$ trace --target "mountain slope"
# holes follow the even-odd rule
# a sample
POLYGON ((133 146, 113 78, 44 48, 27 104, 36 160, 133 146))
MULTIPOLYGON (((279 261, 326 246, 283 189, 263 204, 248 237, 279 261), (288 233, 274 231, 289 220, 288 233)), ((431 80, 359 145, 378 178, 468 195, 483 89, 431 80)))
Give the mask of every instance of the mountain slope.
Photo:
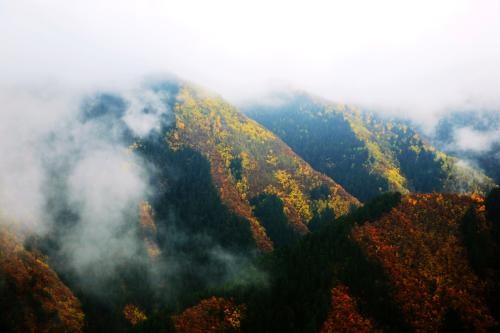
MULTIPOLYGON (((43 222, 47 232, 27 238, 24 244, 0 227, 0 323, 2 331, 29 331, 32 327, 58 331, 121 332, 217 331, 274 332, 386 331, 391 332, 450 330, 457 327, 481 332, 498 327, 500 291, 498 257, 500 242, 498 203, 499 189, 485 201, 481 195, 384 193, 363 206, 332 179, 316 171, 272 133, 245 116, 218 97, 183 82, 176 81, 150 85, 139 91, 148 97, 139 105, 124 94, 96 94, 84 103, 76 121, 93 136, 110 134, 109 143, 131 158, 115 164, 105 157, 98 166, 112 165, 98 178, 95 167, 91 174, 92 194, 107 205, 94 216, 98 223, 86 218, 84 209, 70 198, 81 194, 67 189, 78 154, 85 153, 74 146, 49 156, 60 163, 47 165, 43 222), (110 205, 120 197, 111 194, 124 180, 124 176, 109 184, 108 180, 122 169, 133 168, 135 164, 143 166, 139 174, 146 189, 125 202, 126 209, 110 205), (127 122, 138 113, 146 123, 155 118, 154 129, 141 136, 127 122), (105 238, 93 238, 101 234, 109 213, 119 213, 119 222, 105 238), (82 262, 78 260, 99 249, 96 260, 82 262), (107 187, 95 186, 101 179, 106 180, 107 187), (109 241, 119 247, 107 247, 109 241)), ((389 188, 403 191, 432 189, 435 184, 448 189, 466 179, 447 164, 447 158, 427 145, 405 124, 385 121, 346 107, 310 102, 308 96, 303 108, 285 120, 284 137, 292 127, 310 158, 326 156, 322 162, 367 198, 389 188)), ((60 133, 51 133, 48 148, 56 148, 59 134, 64 142, 75 139, 60 133)))
POLYGON ((190 147, 202 153, 211 162, 211 172, 215 185, 219 190, 222 201, 231 209, 251 221, 255 239, 262 249, 270 249, 272 245, 253 213, 249 200, 263 193, 274 194, 284 202, 284 211, 294 229, 300 234, 305 234, 308 230, 307 225, 316 211, 331 208, 337 216, 347 213, 352 206, 358 205, 358 201, 340 186, 329 178, 315 171, 276 136, 240 113, 234 108, 217 97, 188 86, 183 86, 180 90, 174 110, 176 119, 175 130, 169 134, 169 142, 174 147, 190 147), (319 188, 326 188, 326 193, 319 199, 310 193, 319 188))
POLYGON ((347 213, 360 202, 328 177, 314 170, 273 134, 245 116, 221 99, 183 82, 169 81, 147 85, 133 92, 101 92, 86 98, 74 120, 42 139, 48 153, 44 199, 47 232, 42 236, 29 237, 26 245, 44 254, 50 267, 56 271, 79 298, 86 316, 86 330, 91 331, 122 331, 137 326, 167 309, 169 313, 178 313, 201 299, 208 291, 230 283, 237 286, 264 285, 267 277, 253 267, 253 260, 260 253, 295 242, 315 224, 347 213), (75 170, 90 154, 94 143, 98 148, 111 146, 85 183, 90 183, 90 198, 104 194, 95 204, 103 208, 91 219, 86 219, 85 210, 72 199, 82 194, 70 191, 75 170), (113 174, 141 166, 137 176, 144 185, 136 188, 141 193, 122 193, 119 186, 126 180, 113 174), (116 190, 128 198, 123 208, 113 205, 117 197, 110 194, 116 190), (114 160, 106 158, 116 150, 130 158, 114 160), (98 255, 82 263, 89 253, 98 255), (101 191, 96 184, 103 181, 106 185, 101 191), (108 214, 119 217, 115 220, 107 221, 108 214), (152 129, 143 131, 144 123, 152 129), (96 145, 93 141, 96 137, 101 139, 96 145), (96 175, 104 167, 105 173, 96 175))
POLYGON ((500 290, 498 282, 499 269, 495 259, 500 244, 495 223, 499 222, 486 218, 494 207, 485 206, 484 197, 437 193, 405 195, 399 200, 399 195, 387 194, 374 200, 352 214, 325 226, 317 232, 307 236, 294 248, 288 249, 272 259, 268 267, 273 277, 269 290, 248 299, 248 319, 243 325, 247 331, 333 332, 356 328, 362 331, 386 331, 390 332, 413 331, 425 332, 459 330, 482 332, 498 329, 499 311, 496 296, 500 290), (480 254, 475 265, 473 253, 480 254), (476 267, 481 263, 483 273, 476 267))
POLYGON ((355 108, 345 105, 334 104, 303 93, 291 93, 278 98, 273 104, 249 105, 244 108, 245 113, 268 128, 279 136, 316 169, 335 179, 351 193, 363 201, 367 200, 385 191, 414 192, 448 191, 485 192, 493 183, 483 174, 461 164, 456 160, 438 151, 424 141, 412 127, 400 121, 380 119, 369 113, 362 113, 355 108))
POLYGON ((359 242, 368 256, 380 262, 388 274, 395 291, 395 298, 412 327, 419 331, 437 331, 442 325, 448 310, 456 312, 465 325, 471 327, 475 332, 485 331, 498 324, 492 316, 486 300, 487 291, 479 276, 475 273, 468 261, 467 249, 462 240, 461 223, 469 209, 473 209, 484 218, 484 198, 477 196, 465 196, 434 194, 424 194, 404 197, 400 204, 388 214, 374 222, 354 228, 353 233, 354 239, 359 242))
POLYGON ((41 256, 26 250, 18 237, 3 224, 0 231, 0 331, 8 332, 82 332, 84 315, 79 301, 48 265, 41 256))

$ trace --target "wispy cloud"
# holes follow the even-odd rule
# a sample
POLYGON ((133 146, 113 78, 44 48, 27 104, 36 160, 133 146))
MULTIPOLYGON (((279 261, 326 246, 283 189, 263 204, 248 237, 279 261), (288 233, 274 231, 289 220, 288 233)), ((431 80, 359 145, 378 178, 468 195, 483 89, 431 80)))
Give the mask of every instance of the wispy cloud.
POLYGON ((453 150, 466 151, 481 152, 485 152, 489 151, 494 144, 500 142, 500 129, 496 129, 489 131, 481 131, 475 130, 470 127, 463 127, 454 130, 454 141, 451 148, 453 150))

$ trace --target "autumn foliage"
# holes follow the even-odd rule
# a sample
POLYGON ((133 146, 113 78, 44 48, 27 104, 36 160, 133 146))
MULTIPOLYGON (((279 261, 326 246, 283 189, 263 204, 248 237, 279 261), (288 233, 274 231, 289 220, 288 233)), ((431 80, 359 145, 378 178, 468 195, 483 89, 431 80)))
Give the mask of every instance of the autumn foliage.
POLYGON ((360 333, 376 332, 374 325, 371 320, 364 318, 359 312, 357 308, 356 300, 350 295, 347 287, 341 284, 331 289, 331 308, 325 321, 321 329, 321 333, 345 332, 360 333))
POLYGON ((84 316, 79 302, 68 287, 64 285, 53 270, 46 264, 42 258, 26 250, 16 236, 4 229, 0 233, 0 291, 1 295, 0 304, 0 330, 16 332, 82 332, 84 316))
POLYGON ((212 178, 220 194, 221 200, 234 212, 247 219, 250 223, 255 241, 261 250, 268 251, 272 249, 273 245, 265 230, 253 214, 249 199, 264 193, 277 195, 284 202, 284 209, 290 224, 300 235, 308 232, 307 223, 311 220, 313 212, 310 191, 319 186, 326 185, 330 188, 331 193, 324 203, 340 215, 347 213, 352 205, 359 205, 358 201, 331 179, 315 171, 272 133, 242 114, 219 98, 189 87, 182 87, 178 97, 179 103, 175 106, 176 128, 169 134, 168 141, 172 147, 189 147, 200 152, 210 161, 212 178))
POLYGON ((145 201, 140 204, 139 209, 139 221, 146 249, 147 252, 150 258, 155 258, 159 256, 161 252, 158 245, 156 240, 157 234, 157 227, 154 220, 152 205, 145 201))
MULTIPOLYGON (((355 227, 352 233, 354 238, 359 242, 368 255, 381 263, 395 288, 395 297, 409 323, 419 332, 437 331, 441 326, 447 312, 451 310, 459 314, 460 320, 477 332, 484 332, 497 324, 491 315, 485 301, 485 286, 471 268, 460 237, 460 221, 472 204, 482 206, 483 197, 446 194, 416 194, 404 197, 400 205, 375 222, 355 227)), ((484 209, 479 208, 477 213, 484 214, 484 209)))
POLYGON ((380 116, 367 110, 363 110, 351 105, 333 103, 300 91, 295 91, 279 97, 280 103, 273 104, 259 103, 245 107, 245 113, 275 133, 316 170, 326 174, 340 184, 350 193, 362 201, 366 202, 387 191, 396 191, 404 194, 412 192, 485 192, 493 185, 492 181, 482 173, 439 151, 420 136, 415 128, 405 121, 380 116))
POLYGON ((176 332, 181 333, 199 333, 232 332, 239 332, 241 323, 245 312, 245 306, 236 304, 231 300, 226 299, 219 297, 212 297, 202 301, 198 304, 185 310, 179 315, 173 317, 176 332))
POLYGON ((134 326, 143 321, 147 320, 147 316, 146 315, 141 309, 136 306, 132 304, 128 304, 124 307, 123 312, 123 314, 125 318, 130 324, 134 326))

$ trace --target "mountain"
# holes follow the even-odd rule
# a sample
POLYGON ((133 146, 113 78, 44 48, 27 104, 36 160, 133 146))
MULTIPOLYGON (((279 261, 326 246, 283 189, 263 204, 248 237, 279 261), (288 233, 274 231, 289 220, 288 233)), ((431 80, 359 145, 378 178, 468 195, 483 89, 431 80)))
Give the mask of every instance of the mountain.
POLYGON ((37 144, 42 153, 42 214, 37 216, 44 232, 17 233, 0 223, 0 328, 2 332, 42 331, 73 332, 232 332, 431 331, 461 328, 477 331, 496 330, 499 319, 500 270, 496 261, 500 249, 499 214, 500 190, 494 189, 486 198, 479 194, 422 194, 409 191, 444 190, 483 189, 488 180, 481 175, 472 176, 454 160, 428 145, 405 123, 385 120, 347 107, 333 105, 305 96, 300 112, 280 113, 284 126, 273 133, 216 95, 177 79, 146 84, 133 91, 106 91, 86 96, 81 102, 78 114, 40 139, 37 144), (364 206, 341 185, 341 181, 362 196, 364 206), (312 168, 314 164, 327 166, 324 174, 312 168), (289 147, 278 135, 303 148, 289 147))
POLYGON ((403 196, 388 194, 374 200, 349 216, 340 219, 303 239, 296 247, 279 254, 268 267, 273 277, 270 288, 248 301, 247 330, 252 331, 330 332, 349 331, 354 328, 364 332, 377 331, 418 331, 429 332, 461 329, 478 332, 498 329, 500 307, 497 298, 500 288, 498 281, 499 267, 495 259, 499 252, 498 213, 492 214, 497 204, 476 195, 437 194, 415 194, 403 196))
POLYGON ((0 233, 0 332, 39 332, 43 331, 72 332, 83 332, 84 314, 81 308, 80 302, 69 288, 60 280, 58 276, 47 264, 45 259, 39 254, 30 251, 23 247, 22 238, 14 228, 7 228, 4 224, 0 233))
POLYGON ((86 317, 84 331, 123 331, 144 322, 149 326, 156 313, 176 313, 191 305, 203 295, 226 284, 241 286, 265 284, 265 276, 253 267, 256 257, 277 247, 289 246, 321 224, 346 214, 361 204, 332 179, 316 171, 273 134, 217 96, 182 81, 173 80, 149 84, 132 93, 101 92, 85 97, 75 118, 39 141, 45 152, 44 215, 47 231, 42 235, 28 235, 24 241, 25 246, 44 255, 48 264, 79 299, 86 317), (85 197, 86 186, 90 186, 90 197, 85 197), (72 190, 77 184, 77 194, 72 190))
POLYGON ((269 102, 250 104, 244 107, 244 112, 280 137, 296 152, 314 167, 337 181, 349 192, 364 202, 385 191, 414 192, 476 192, 483 193, 492 186, 492 181, 482 173, 437 150, 422 138, 408 122, 394 119, 384 119, 374 114, 346 105, 336 104, 300 92, 296 92, 280 94, 269 102))
POLYGON ((196 324, 200 330, 209 329, 211 323, 229 323, 228 314, 235 313, 242 330, 250 332, 337 332, 341 331, 380 332, 446 332, 450 331, 483 332, 499 330, 500 306, 498 301, 500 268, 496 259, 500 252, 499 211, 500 190, 496 189, 486 198, 476 195, 440 194, 412 194, 403 196, 389 193, 379 197, 352 213, 324 226, 317 232, 307 235, 295 246, 268 255, 269 259, 261 264, 271 277, 268 287, 234 299, 207 299, 183 313, 177 324, 181 332, 196 324), (202 308, 214 308, 208 319, 202 308), (226 306, 228 311, 214 310, 226 306))
POLYGON ((347 213, 352 206, 358 205, 358 201, 333 180, 314 170, 277 137, 257 123, 243 115, 236 109, 218 97, 188 86, 181 86, 174 109, 176 121, 174 130, 167 136, 171 147, 191 147, 209 159, 212 178, 219 191, 221 200, 232 210, 250 221, 254 238, 261 249, 270 249, 272 246, 267 235, 252 212, 250 201, 262 194, 277 196, 283 203, 286 217, 297 233, 304 234, 308 232, 307 224, 319 209, 331 208, 337 216, 347 213))
POLYGON ((498 184, 500 181, 500 112, 497 110, 462 110, 446 113, 439 121, 435 130, 435 134, 432 138, 435 145, 450 154, 469 161, 480 168, 498 184))

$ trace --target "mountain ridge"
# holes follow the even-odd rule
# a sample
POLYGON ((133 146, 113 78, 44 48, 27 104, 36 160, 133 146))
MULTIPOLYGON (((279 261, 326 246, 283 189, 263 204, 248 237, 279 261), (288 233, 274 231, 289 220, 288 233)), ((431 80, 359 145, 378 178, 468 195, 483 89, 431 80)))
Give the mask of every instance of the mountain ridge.
POLYGON ((374 114, 347 105, 332 103, 303 92, 286 94, 282 101, 266 105, 248 104, 243 108, 244 112, 278 135, 315 168, 340 182, 350 192, 363 201, 386 191, 398 191, 403 193, 440 191, 449 192, 459 191, 484 193, 493 186, 493 181, 480 172, 462 164, 457 160, 439 151, 424 140, 408 122, 392 119, 383 119, 374 114))

